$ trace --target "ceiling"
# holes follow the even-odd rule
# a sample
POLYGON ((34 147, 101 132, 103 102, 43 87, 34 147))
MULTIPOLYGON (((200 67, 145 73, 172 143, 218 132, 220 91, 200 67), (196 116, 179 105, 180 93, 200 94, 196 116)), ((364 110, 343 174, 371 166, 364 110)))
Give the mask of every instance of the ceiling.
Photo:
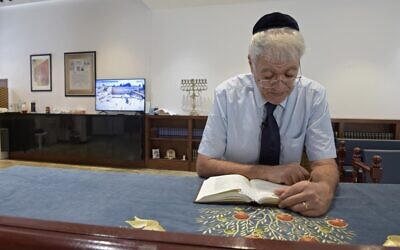
POLYGON ((255 2, 266 1, 264 0, 141 0, 151 9, 161 9, 174 8, 193 7, 197 6, 216 5, 225 4, 240 3, 244 3, 255 2))
MULTIPOLYGON (((216 5, 224 4, 241 3, 257 2, 262 1, 267 1, 265 0, 142 0, 143 3, 151 9, 161 9, 174 8, 193 7, 197 6, 216 5)), ((11 2, 8 0, 3 0, 3 2, 0 2, 0 7, 13 6, 22 4, 26 4, 45 1, 55 1, 53 0, 12 0, 11 2)))
POLYGON ((7 0, 3 0, 3 2, 0 2, 0 8, 3 7, 8 6, 12 6, 22 4, 26 4, 34 2, 46 1, 44 0, 13 0, 11 1, 7 0))
POLYGON ((26 4, 36 2, 40 2, 45 1, 47 0, 13 0, 11 1, 7 0, 3 0, 3 2, 0 2, 0 8, 3 7, 17 5, 22 4, 26 4))

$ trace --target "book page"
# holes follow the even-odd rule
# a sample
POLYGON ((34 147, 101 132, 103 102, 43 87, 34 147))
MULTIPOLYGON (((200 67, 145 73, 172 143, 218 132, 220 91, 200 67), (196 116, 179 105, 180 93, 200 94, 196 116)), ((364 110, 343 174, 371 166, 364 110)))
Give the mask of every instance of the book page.
POLYGON ((286 188, 289 186, 274 183, 267 181, 256 179, 254 179, 250 181, 251 188, 252 187, 255 194, 254 200, 258 203, 261 204, 277 204, 279 200, 279 198, 274 194, 274 190, 279 189, 286 188))
POLYGON ((239 175, 234 174, 230 175, 226 175, 211 177, 204 181, 202 185, 198 195, 195 201, 203 201, 205 202, 210 201, 237 200, 237 201, 242 200, 248 203, 249 199, 243 198, 243 194, 247 196, 251 191, 250 185, 248 180, 246 177, 239 175))

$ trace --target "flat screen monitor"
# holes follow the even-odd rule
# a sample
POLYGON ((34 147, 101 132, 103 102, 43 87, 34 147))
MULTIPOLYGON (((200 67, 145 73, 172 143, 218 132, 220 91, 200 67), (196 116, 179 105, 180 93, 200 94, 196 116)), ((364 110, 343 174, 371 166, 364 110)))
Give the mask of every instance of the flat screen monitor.
POLYGON ((96 98, 95 109, 98 111, 128 111, 145 112, 145 78, 133 78, 131 79, 96 79, 96 98))

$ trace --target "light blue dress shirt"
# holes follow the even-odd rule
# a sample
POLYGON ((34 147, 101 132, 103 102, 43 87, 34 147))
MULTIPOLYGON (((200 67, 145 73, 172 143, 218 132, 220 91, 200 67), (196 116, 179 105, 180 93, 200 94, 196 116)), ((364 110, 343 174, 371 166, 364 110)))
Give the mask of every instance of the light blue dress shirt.
MULTIPOLYGON (((229 79, 216 87, 213 108, 209 115, 198 152, 209 157, 242 163, 258 163, 261 138, 261 125, 266 114, 263 106, 267 101, 263 98, 255 82, 252 74, 244 74, 229 79)), ((275 108, 274 115, 280 130, 281 145, 280 164, 300 163, 304 146, 310 161, 335 158, 336 152, 333 133, 327 101, 325 88, 317 82, 302 76, 295 84, 294 88, 288 97, 275 108)))

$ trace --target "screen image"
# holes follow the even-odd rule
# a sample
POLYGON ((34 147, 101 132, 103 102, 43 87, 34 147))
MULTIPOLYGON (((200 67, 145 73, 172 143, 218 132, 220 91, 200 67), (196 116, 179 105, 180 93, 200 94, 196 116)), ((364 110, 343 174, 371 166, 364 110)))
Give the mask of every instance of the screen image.
POLYGON ((135 79, 96 79, 96 111, 145 111, 145 79, 141 78, 135 79))

